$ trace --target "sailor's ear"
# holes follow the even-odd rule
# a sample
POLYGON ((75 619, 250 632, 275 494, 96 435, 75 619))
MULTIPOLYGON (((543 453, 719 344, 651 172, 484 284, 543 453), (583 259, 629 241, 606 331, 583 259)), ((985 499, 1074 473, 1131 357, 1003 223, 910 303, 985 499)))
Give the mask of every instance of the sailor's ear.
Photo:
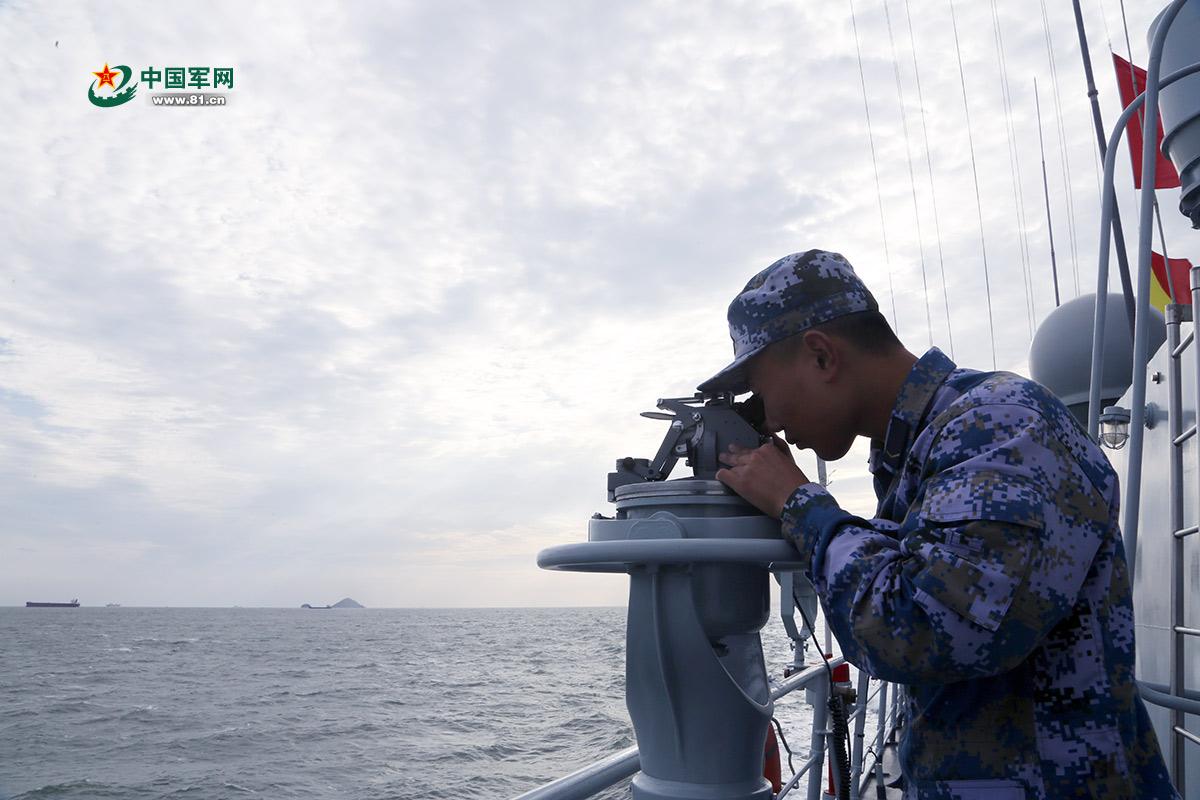
POLYGON ((811 362, 815 364, 818 373, 828 379, 833 377, 840 364, 838 349, 830 336, 818 330, 811 330, 804 333, 804 348, 811 362))

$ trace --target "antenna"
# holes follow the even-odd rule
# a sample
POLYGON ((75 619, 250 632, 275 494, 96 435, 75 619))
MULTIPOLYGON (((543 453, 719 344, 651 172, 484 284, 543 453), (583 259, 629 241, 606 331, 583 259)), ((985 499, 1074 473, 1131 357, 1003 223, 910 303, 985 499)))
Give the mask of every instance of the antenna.
POLYGON ((1042 133, 1042 123, 1040 111, 1040 100, 1037 85, 1037 80, 1035 76, 1034 80, 1035 98, 1035 104, 1037 111, 1038 129, 1044 192, 1049 240, 1050 254, 1052 269, 1056 308, 1061 305, 1057 265, 1054 244, 1052 219, 1048 188, 1048 184, 1044 145, 1042 133))

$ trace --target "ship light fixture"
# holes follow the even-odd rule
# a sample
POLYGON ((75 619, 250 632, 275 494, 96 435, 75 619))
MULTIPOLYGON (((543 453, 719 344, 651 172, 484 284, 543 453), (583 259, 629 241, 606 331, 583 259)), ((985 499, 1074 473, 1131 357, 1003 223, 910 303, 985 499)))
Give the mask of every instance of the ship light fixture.
POLYGON ((1119 406, 1107 406, 1099 417, 1100 429, 1099 439, 1102 445, 1113 450, 1119 450, 1123 448, 1129 439, 1129 427, 1131 415, 1129 410, 1119 406))

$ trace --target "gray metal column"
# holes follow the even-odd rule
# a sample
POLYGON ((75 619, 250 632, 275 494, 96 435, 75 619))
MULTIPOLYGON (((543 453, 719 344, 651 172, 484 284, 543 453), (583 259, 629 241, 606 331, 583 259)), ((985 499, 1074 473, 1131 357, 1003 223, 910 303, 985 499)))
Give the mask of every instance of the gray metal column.
MULTIPOLYGON (((1173 537, 1171 568, 1171 627, 1181 624, 1183 586, 1182 551, 1183 540, 1174 535, 1184 527, 1183 449, 1187 440, 1197 434, 1195 425, 1188 432, 1183 431, 1181 323, 1191 319, 1190 306, 1169 303, 1166 307, 1167 346, 1170 357, 1168 361, 1168 414, 1169 436, 1172 443, 1169 466, 1169 507, 1170 527, 1173 537)), ((1183 675, 1183 645, 1180 634, 1172 630, 1170 638, 1170 692, 1177 695, 1182 687, 1178 685, 1183 675)), ((1184 775, 1183 743, 1173 733, 1167 740, 1167 762, 1174 782, 1181 792, 1184 775)), ((1183 724, 1182 711, 1172 710, 1172 725, 1183 724)))
MULTIPOLYGON (((1171 570, 1171 615, 1169 693, 1176 698, 1184 695, 1185 662, 1184 593, 1184 551, 1185 537, 1196 532, 1198 522, 1186 529, 1181 518, 1177 523, 1173 520, 1171 570)), ((1177 707, 1172 707, 1170 745, 1168 753, 1172 779, 1181 795, 1185 796, 1185 751, 1189 744, 1188 737, 1180 731, 1186 730, 1185 712, 1177 707)), ((1192 348, 1195 356, 1195 376, 1197 392, 1197 424, 1200 424, 1200 342, 1196 341, 1195 311, 1200 301, 1200 266, 1193 266, 1189 274, 1192 298, 1193 336, 1192 348)), ((1200 440, 1196 446, 1197 462, 1197 477, 1200 481, 1200 440)), ((1196 489, 1196 497, 1200 500, 1200 482, 1196 489)))
POLYGON ((828 681, 818 681, 815 686, 806 690, 806 698, 813 708, 813 716, 810 745, 810 758, 814 761, 808 777, 807 800, 820 800, 822 781, 824 777, 825 745, 829 731, 829 713, 828 704, 831 688, 828 681))
POLYGON ((864 671, 860 669, 858 673, 858 679, 854 722, 853 745, 851 765, 851 773, 853 778, 850 788, 850 794, 851 800, 858 800, 859 794, 859 778, 862 767, 864 755, 864 733, 866 710, 869 700, 870 676, 864 671))
POLYGON ((594 516, 589 523, 589 542, 551 548, 539 554, 539 564, 547 568, 629 572, 630 582, 626 647, 626 702, 638 742, 641 772, 633 780, 633 800, 770 800, 773 791, 763 776, 763 749, 773 705, 758 632, 770 615, 768 564, 794 571, 795 550, 780 538, 779 525, 713 479, 678 479, 622 484, 613 489, 616 517, 594 516))
POLYGON ((1146 367, 1148 360, 1151 260, 1153 208, 1157 162, 1158 102, 1164 41, 1174 19, 1185 4, 1187 0, 1174 0, 1155 21, 1151 35, 1143 113, 1142 187, 1139 199, 1139 227, 1136 310, 1131 401, 1130 435, 1123 528, 1126 556, 1132 580, 1136 580, 1137 551, 1140 517, 1141 484, 1146 403, 1146 367))
POLYGON ((880 692, 878 726, 875 750, 877 757, 875 768, 875 779, 878 786, 884 786, 883 754, 888 733, 887 729, 889 682, 882 682, 880 692))
MULTIPOLYGON (((733 625, 713 626, 719 620, 703 611, 717 597, 705 594, 740 576, 728 574, 756 568, 722 566, 654 566, 632 569, 627 634, 626 702, 637 735, 642 772, 633 779, 634 800, 690 800, 699 796, 732 800, 769 800, 772 790, 763 777, 763 743, 772 708, 758 633, 764 618, 732 620, 733 625)), ((766 570, 757 570, 765 591, 766 570)))

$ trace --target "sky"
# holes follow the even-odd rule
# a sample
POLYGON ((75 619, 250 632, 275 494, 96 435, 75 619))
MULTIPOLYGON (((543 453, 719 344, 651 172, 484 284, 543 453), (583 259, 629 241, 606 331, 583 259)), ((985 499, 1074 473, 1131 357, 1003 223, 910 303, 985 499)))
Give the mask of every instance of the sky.
MULTIPOLYGON (((991 367, 1025 372, 1032 328, 1054 309, 1033 80, 1037 76, 1062 300, 1094 290, 1098 231, 1098 164, 1070 3, 1029 1, 954 3, 963 67, 960 79, 948 0, 857 0, 853 3, 871 123, 868 129, 849 2, 502 2, 148 4, 0 2, 0 60, 6 76, 5 141, 0 168, 0 509, 0 605, 78 597, 84 605, 295 606, 352 597, 369 607, 623 605, 625 577, 539 571, 538 550, 585 539, 588 517, 606 512, 606 474, 619 456, 653 456, 666 430, 639 415, 662 397, 684 396, 731 358, 724 309, 749 277, 782 255, 815 247, 843 252, 873 290, 910 351, 938 345, 963 366, 991 367), (156 108, 145 85, 123 106, 93 107, 87 91, 104 64, 134 69, 207 66, 233 69, 224 107, 156 108), (1000 72, 995 20, 1005 47, 1000 72)), ((1119 111, 1107 43, 1125 52, 1118 0, 1083 2, 1105 120, 1119 111)), ((848 509, 869 516, 874 506, 862 440, 831 471, 831 490, 848 509)), ((1172 190, 1160 192, 1171 256, 1200 256, 1172 190)), ((1135 62, 1145 63, 1145 31, 1161 3, 1125 2, 1135 62)), ((1116 183, 1128 219, 1135 205, 1124 153, 1116 183)), ((812 453, 799 453, 799 464, 815 476, 812 453)))

